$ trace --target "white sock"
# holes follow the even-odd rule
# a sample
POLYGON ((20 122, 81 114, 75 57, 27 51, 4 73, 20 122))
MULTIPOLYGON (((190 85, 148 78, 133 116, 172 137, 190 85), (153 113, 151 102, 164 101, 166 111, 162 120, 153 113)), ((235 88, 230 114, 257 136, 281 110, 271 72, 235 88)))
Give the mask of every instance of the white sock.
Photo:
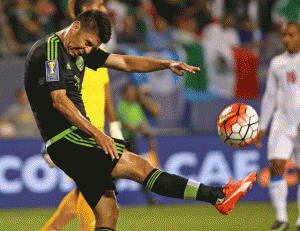
POLYGON ((297 200, 298 209, 299 213, 298 214, 298 218, 296 222, 296 226, 299 226, 300 224, 300 184, 298 184, 297 200))
POLYGON ((276 211, 276 220, 283 222, 287 222, 288 221, 287 210, 287 201, 288 189, 286 181, 283 178, 275 181, 271 181, 270 179, 269 186, 269 193, 271 201, 276 211))

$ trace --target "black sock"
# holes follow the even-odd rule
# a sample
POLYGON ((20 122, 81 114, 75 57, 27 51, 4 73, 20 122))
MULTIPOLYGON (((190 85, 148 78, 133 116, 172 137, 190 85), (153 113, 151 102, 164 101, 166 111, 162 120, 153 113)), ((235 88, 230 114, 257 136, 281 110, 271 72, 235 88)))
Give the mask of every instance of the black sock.
POLYGON ((158 169, 153 169, 150 173, 146 178, 143 184, 143 186, 156 193, 164 196, 183 199, 190 200, 195 200, 208 202, 212 204, 215 204, 217 200, 225 197, 222 187, 217 187, 207 186, 198 182, 178 176, 179 175, 170 174, 158 169))
POLYGON ((95 228, 95 231, 116 231, 114 229, 103 227, 98 227, 100 228, 95 228))

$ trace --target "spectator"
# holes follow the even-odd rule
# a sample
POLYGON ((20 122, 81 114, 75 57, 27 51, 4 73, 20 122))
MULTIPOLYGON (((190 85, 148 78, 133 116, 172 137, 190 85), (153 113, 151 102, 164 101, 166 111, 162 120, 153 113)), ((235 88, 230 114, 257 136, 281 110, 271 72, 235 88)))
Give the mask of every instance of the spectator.
POLYGON ((199 32, 198 28, 197 21, 195 18, 191 18, 185 17, 186 18, 181 17, 176 24, 176 28, 174 31, 174 41, 181 44, 189 44, 194 43, 200 40, 199 32))
POLYGON ((0 25, 1 23, 0 32, 0 56, 4 55, 3 54, 7 55, 11 55, 18 54, 20 50, 20 45, 17 40, 13 33, 11 24, 9 24, 8 19, 4 11, 5 7, 5 2, 1 0, 0 1, 0 25))
POLYGON ((149 23, 149 27, 147 36, 146 41, 148 47, 152 49, 156 49, 165 48, 169 46, 174 42, 174 32, 173 30, 169 25, 166 19, 162 17, 158 16, 153 26, 152 23, 149 23))
POLYGON ((55 17, 57 9, 53 3, 49 0, 38 0, 36 6, 36 12, 38 17, 38 21, 41 26, 46 34, 49 34, 55 31, 59 30, 57 21, 55 24, 55 17))
POLYGON ((228 14, 223 17, 220 24, 216 23, 212 23, 206 26, 203 32, 203 38, 206 42, 210 42, 216 44, 221 44, 225 48, 231 48, 238 47, 240 46, 239 37, 237 30, 234 28, 235 24, 235 17, 232 15, 228 14))
MULTIPOLYGON (((33 116, 29 103, 27 99, 26 93, 24 88, 21 88, 17 90, 15 94, 17 99, 17 102, 11 105, 8 109, 1 117, 1 132, 3 136, 3 129, 6 129, 7 125, 8 124, 14 128, 8 128, 16 131, 12 132, 15 133, 13 137, 20 138, 35 138, 40 137, 40 134, 36 124, 36 122, 33 116)), ((10 136, 12 136, 11 131, 9 135, 10 136)))
MULTIPOLYGON (((159 167, 157 155, 157 145, 149 126, 147 121, 146 121, 144 112, 141 105, 138 101, 138 93, 136 87, 129 84, 123 87, 122 92, 123 100, 118 103, 117 110, 119 119, 122 125, 122 132, 124 136, 125 140, 130 141, 130 147, 131 151, 135 153, 139 153, 137 149, 137 138, 139 133, 145 136, 147 140, 149 145, 149 149, 148 154, 151 154, 150 162, 157 168, 159 167)), ((145 195, 149 205, 157 204, 157 202, 151 193, 142 187, 142 191, 145 195)))
POLYGON ((175 25, 176 20, 178 16, 182 14, 183 10, 186 6, 186 0, 152 0, 152 1, 154 5, 157 10, 158 14, 165 18, 170 25, 175 25))
POLYGON ((7 15, 9 22, 12 26, 13 33, 17 40, 22 46, 20 47, 23 49, 20 53, 20 55, 25 55, 29 50, 31 46, 37 39, 39 35, 40 31, 40 26, 38 25, 34 7, 33 8, 33 3, 28 0, 15 0, 7 4, 5 11, 7 15))
POLYGON ((273 57, 278 55, 284 52, 286 48, 282 40, 281 27, 282 26, 278 24, 274 24, 270 32, 268 32, 265 38, 261 44, 261 51, 262 55, 261 56, 263 64, 268 65, 269 65, 269 63, 273 57))
POLYGON ((151 99, 151 96, 147 87, 143 87, 143 85, 141 85, 141 86, 137 92, 138 94, 137 100, 140 104, 145 113, 147 120, 151 126, 156 126, 156 117, 160 114, 161 108, 160 104, 151 99))
POLYGON ((209 0, 193 1, 195 0, 186 0, 186 7, 184 7, 180 13, 183 16, 191 18, 195 18, 197 21, 197 26, 199 31, 202 31, 204 27, 212 21, 211 10, 210 12, 209 5, 209 0))
POLYGON ((133 15, 128 15, 126 16, 125 16, 123 24, 123 32, 119 34, 117 38, 119 43, 138 43, 140 40, 136 33, 135 32, 135 19, 133 15))
POLYGON ((261 34, 259 30, 256 30, 254 29, 252 21, 247 17, 246 17, 242 19, 240 23, 239 34, 239 38, 241 46, 250 48, 250 49, 258 46, 261 39, 261 34))
POLYGON ((108 10, 114 20, 114 29, 116 32, 116 33, 121 35, 123 33, 124 29, 124 23, 126 22, 125 18, 128 14, 128 9, 127 5, 117 0, 108 0, 106 4, 108 10))

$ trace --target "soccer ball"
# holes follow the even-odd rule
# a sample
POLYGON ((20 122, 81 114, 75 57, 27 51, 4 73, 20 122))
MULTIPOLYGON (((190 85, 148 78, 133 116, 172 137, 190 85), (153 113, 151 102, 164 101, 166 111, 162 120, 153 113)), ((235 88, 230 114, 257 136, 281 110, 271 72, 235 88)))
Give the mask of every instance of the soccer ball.
POLYGON ((251 106, 244 104, 240 103, 236 103, 229 106, 223 110, 219 117, 218 124, 217 122, 218 133, 221 139, 228 145, 235 148, 240 148, 245 147, 253 142, 256 138, 259 132, 259 119, 258 115, 255 110, 251 106))

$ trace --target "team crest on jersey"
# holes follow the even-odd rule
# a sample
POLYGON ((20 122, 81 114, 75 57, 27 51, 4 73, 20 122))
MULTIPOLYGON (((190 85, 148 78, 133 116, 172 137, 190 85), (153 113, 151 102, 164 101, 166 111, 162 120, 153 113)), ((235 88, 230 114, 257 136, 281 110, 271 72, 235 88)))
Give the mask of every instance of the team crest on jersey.
POLYGON ((82 71, 84 68, 84 61, 82 56, 77 56, 76 64, 79 71, 82 71))
POLYGON ((46 81, 48 82, 59 81, 59 67, 58 60, 48 60, 50 61, 46 61, 45 66, 46 64, 46 81))

